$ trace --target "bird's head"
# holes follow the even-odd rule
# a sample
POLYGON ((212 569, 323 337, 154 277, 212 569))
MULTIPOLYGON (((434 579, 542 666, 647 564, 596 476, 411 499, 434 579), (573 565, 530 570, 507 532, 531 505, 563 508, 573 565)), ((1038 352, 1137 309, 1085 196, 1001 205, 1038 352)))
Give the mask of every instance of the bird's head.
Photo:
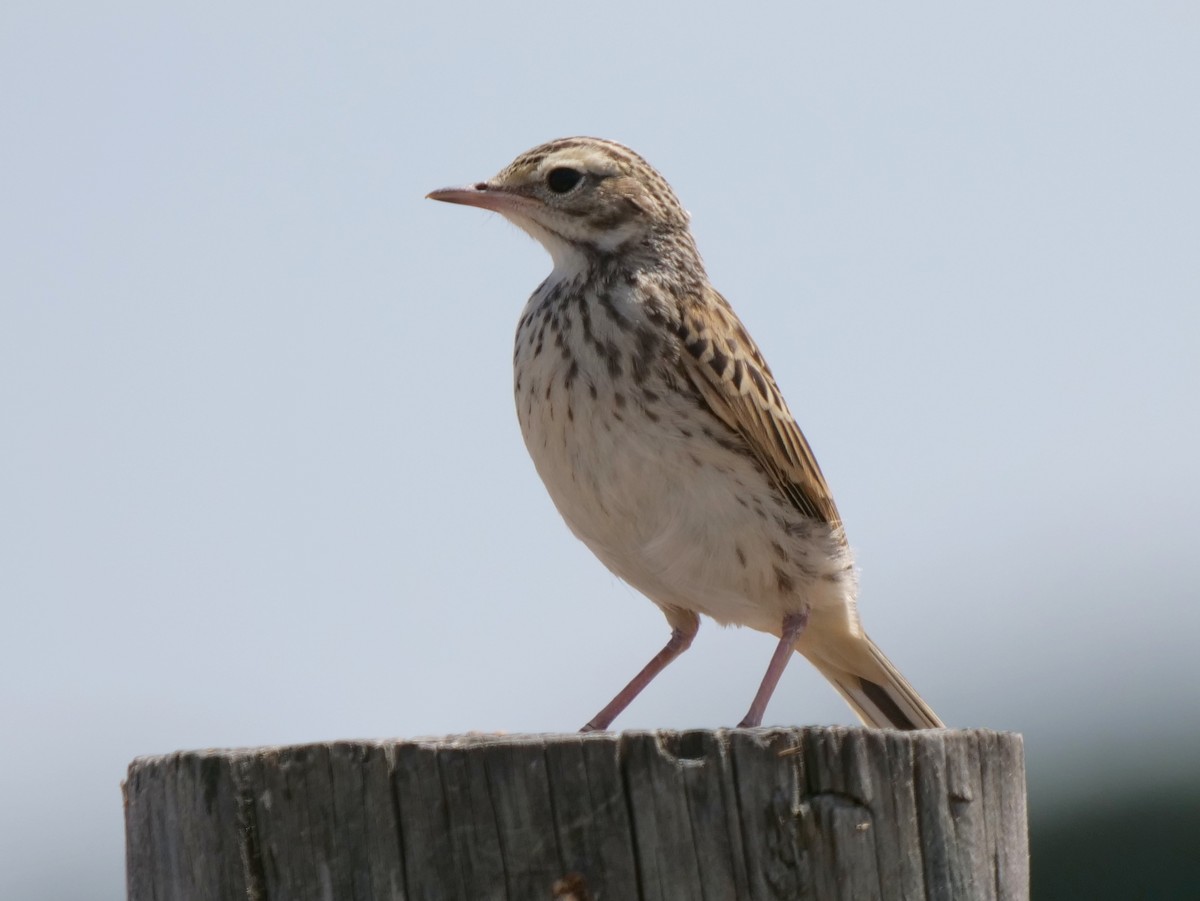
POLYGON ((498 212, 533 236, 548 250, 557 267, 567 267, 578 261, 579 255, 614 254, 688 233, 688 216, 665 179, 636 153, 617 143, 596 138, 578 137, 556 140, 527 151, 491 179, 468 186, 436 190, 427 195, 431 199, 474 206, 498 212))

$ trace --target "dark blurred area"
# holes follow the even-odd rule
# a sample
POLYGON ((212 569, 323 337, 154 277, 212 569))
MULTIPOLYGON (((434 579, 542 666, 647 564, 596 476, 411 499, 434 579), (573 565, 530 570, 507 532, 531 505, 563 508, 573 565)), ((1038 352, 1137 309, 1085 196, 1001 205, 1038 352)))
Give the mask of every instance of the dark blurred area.
POLYGON ((1036 798, 1030 797, 1031 897, 1036 901, 1056 901, 1060 899, 1088 899, 1092 901, 1121 901, 1200 898, 1200 767, 1195 767, 1186 783, 1148 787, 1106 785, 1098 780, 1092 797, 1039 814, 1036 798))

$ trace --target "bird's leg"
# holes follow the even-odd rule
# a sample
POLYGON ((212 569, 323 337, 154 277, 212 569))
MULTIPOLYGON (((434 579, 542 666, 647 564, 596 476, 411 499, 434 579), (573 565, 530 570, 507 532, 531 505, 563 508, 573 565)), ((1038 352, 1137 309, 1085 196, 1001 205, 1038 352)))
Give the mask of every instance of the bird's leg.
POLYGON ((795 643, 803 632, 808 620, 808 613, 806 612, 789 614, 784 617, 781 637, 755 697, 747 714, 739 724, 740 728, 760 726, 767 705, 793 652, 795 643))
POLYGON ((667 615, 668 621, 673 627, 669 641, 633 679, 594 717, 579 731, 588 732, 607 730, 611 723, 658 674, 673 660, 689 648, 699 628, 699 618, 696 613, 688 611, 668 611, 667 615))

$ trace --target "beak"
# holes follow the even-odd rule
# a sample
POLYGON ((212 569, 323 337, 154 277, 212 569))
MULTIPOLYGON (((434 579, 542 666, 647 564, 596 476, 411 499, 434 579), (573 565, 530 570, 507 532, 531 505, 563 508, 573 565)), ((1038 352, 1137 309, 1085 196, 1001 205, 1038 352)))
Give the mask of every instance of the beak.
POLYGON ((470 186, 452 187, 435 190, 426 195, 428 199, 471 206, 498 212, 503 214, 515 211, 528 203, 528 199, 520 195, 514 194, 502 188, 493 187, 484 181, 470 186))

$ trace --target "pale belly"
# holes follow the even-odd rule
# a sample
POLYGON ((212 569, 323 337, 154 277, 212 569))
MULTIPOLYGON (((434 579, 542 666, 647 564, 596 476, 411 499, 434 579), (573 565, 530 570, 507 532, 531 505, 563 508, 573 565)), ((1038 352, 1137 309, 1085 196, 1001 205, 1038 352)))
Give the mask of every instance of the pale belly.
POLYGON ((703 428, 725 427, 664 385, 650 382, 649 403, 643 392, 614 390, 604 372, 577 360, 575 377, 568 380, 562 356, 542 354, 535 359, 517 357, 516 399, 523 436, 541 478, 568 526, 609 569, 664 608, 674 607, 702 613, 723 624, 743 625, 777 634, 785 614, 807 609, 854 617, 854 571, 849 551, 828 526, 803 516, 772 489, 766 477, 749 456, 703 436, 703 428))

